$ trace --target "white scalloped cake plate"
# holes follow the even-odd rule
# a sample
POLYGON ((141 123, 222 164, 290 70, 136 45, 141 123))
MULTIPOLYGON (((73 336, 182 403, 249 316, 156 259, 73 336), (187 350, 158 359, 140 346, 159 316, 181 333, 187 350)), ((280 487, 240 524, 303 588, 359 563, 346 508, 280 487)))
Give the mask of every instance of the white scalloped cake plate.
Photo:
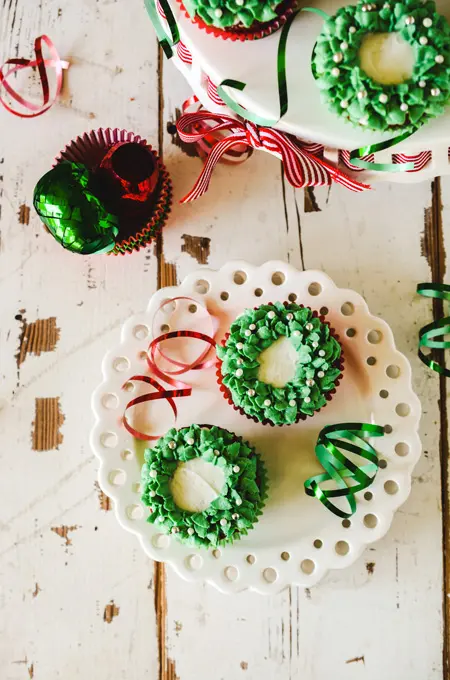
MULTIPOLYGON (((184 580, 204 580, 224 592, 233 592, 248 588, 263 593, 274 593, 291 584, 309 587, 317 583, 329 570, 351 566, 368 545, 386 535, 395 512, 410 494, 412 471, 422 453, 418 430, 421 412, 420 401, 412 390, 410 363, 395 347, 392 331, 384 321, 371 315, 363 298, 352 290, 338 289, 328 276, 318 271, 302 272, 283 262, 269 262, 257 268, 244 262, 230 262, 218 271, 202 269, 187 276, 179 286, 161 289, 152 296, 146 312, 129 319, 123 326, 120 343, 108 351, 102 363, 103 381, 93 394, 92 405, 96 421, 91 434, 91 445, 100 462, 99 483, 104 492, 113 499, 116 515, 123 528, 136 534, 149 557, 170 564, 184 580), (138 394, 121 388, 133 375, 146 373, 145 351, 151 339, 162 332, 181 328, 209 332, 205 308, 217 319, 219 326, 216 337, 220 341, 237 315, 259 304, 293 299, 324 314, 341 339, 345 356, 345 374, 331 402, 315 416, 290 427, 263 426, 244 417, 231 408, 219 391, 213 367, 184 374, 182 379, 193 386, 192 397, 177 399, 178 415, 177 428, 195 423, 219 425, 249 440, 263 456, 269 474, 269 497, 260 521, 246 537, 219 550, 195 549, 180 543, 172 536, 165 536, 157 526, 147 522, 148 510, 140 501, 140 472, 146 443, 135 440, 123 426, 122 418, 127 402, 138 394), (386 435, 372 442, 380 455, 380 469, 369 493, 357 495, 357 510, 350 521, 342 521, 303 491, 304 480, 321 471, 314 454, 314 445, 321 428, 328 424, 351 421, 372 422, 386 427, 386 435), (192 297, 199 305, 182 301, 160 308, 163 302, 179 296, 192 297)), ((173 413, 161 400, 138 415, 162 434, 173 425, 173 413)), ((186 340, 186 361, 198 354, 198 340, 186 340)))
MULTIPOLYGON (((227 78, 247 83, 244 92, 229 91, 239 104, 261 117, 277 120, 279 116, 279 104, 277 78, 277 53, 281 30, 260 40, 245 42, 226 40, 208 34, 191 21, 180 8, 177 0, 169 0, 179 27, 181 39, 193 55, 193 67, 184 65, 178 59, 174 60, 206 107, 220 113, 224 107, 214 106, 210 99, 202 97, 202 73, 206 74, 216 86, 227 78)), ((392 138, 392 133, 381 134, 358 129, 329 111, 323 102, 311 71, 311 57, 317 37, 323 27, 323 19, 318 15, 308 12, 302 12, 295 18, 289 33, 286 56, 289 103, 288 111, 275 127, 307 141, 312 141, 337 149, 352 149, 392 138)), ((447 146, 450 135, 450 109, 445 114, 425 126, 409 139, 393 148, 395 153, 416 153, 440 143, 447 146)), ((301 6, 320 8, 332 16, 340 7, 357 3, 344 0, 313 0, 309 2, 300 2, 301 6)), ((450 20, 450 3, 446 0, 437 0, 436 4, 439 12, 450 20)))

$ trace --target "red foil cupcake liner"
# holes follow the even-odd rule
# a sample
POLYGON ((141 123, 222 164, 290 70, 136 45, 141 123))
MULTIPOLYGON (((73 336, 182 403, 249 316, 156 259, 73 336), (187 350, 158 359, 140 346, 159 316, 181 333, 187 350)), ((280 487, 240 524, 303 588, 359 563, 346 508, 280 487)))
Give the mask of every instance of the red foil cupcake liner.
MULTIPOLYGON (((294 423, 281 423, 277 425, 267 419, 261 421, 254 416, 250 416, 240 407, 234 403, 229 389, 223 383, 222 374, 221 370, 222 362, 219 358, 216 364, 217 369, 216 374, 220 391, 226 400, 233 409, 253 422, 274 427, 288 426, 294 423)), ((344 369, 344 351, 339 336, 324 316, 319 314, 314 310, 309 307, 306 307, 312 311, 313 316, 320 319, 320 321, 329 327, 331 335, 339 344, 341 348, 341 357, 332 365, 340 369, 340 374, 336 380, 335 387, 324 395, 328 403, 331 401, 343 377, 344 369)), ((325 405, 310 415, 299 412, 295 424, 315 415, 326 407, 325 405)), ((221 344, 224 347, 230 335, 227 332, 221 344)), ((288 302, 283 302, 284 305, 292 304, 288 302)), ((300 304, 299 307, 305 308, 305 306, 300 304)), ((274 303, 268 302, 269 305, 274 303)))
POLYGON ((137 251, 151 243, 166 223, 171 210, 172 200, 172 186, 169 174, 155 150, 140 136, 122 129, 99 128, 76 138, 70 142, 55 160, 55 165, 65 160, 83 164, 91 170, 97 169, 108 150, 119 142, 133 142, 145 146, 154 156, 159 172, 159 180, 151 215, 143 220, 127 220, 125 224, 120 224, 118 238, 115 248, 107 254, 122 255, 137 251))
POLYGON ((211 25, 206 24, 199 16, 192 17, 187 11, 183 4, 182 0, 178 0, 181 8, 185 15, 189 19, 207 33, 226 40, 238 41, 255 40, 261 39, 270 35, 275 32, 283 25, 296 9, 296 4, 295 0, 284 0, 277 8, 278 17, 272 21, 264 23, 256 22, 251 28, 247 28, 238 26, 225 29, 221 29, 211 25))

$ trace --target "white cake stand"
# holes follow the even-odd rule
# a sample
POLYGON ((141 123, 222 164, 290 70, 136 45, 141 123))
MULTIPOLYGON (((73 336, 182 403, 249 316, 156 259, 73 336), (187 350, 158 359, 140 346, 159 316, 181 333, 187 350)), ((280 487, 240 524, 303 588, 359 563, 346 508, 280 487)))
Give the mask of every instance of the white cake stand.
MULTIPOLYGON (((209 35, 188 19, 176 0, 169 0, 180 31, 181 41, 172 60, 189 82, 194 92, 207 110, 234 115, 223 103, 218 95, 216 86, 226 79, 235 79, 248 84, 243 92, 229 91, 240 105, 265 118, 276 119, 279 114, 276 65, 280 31, 258 41, 233 42, 209 35)), ((296 17, 290 31, 287 48, 287 76, 289 99, 289 110, 277 125, 277 129, 290 133, 305 141, 323 144, 325 158, 353 174, 345 152, 370 144, 392 138, 392 134, 380 134, 359 130, 331 113, 322 102, 310 68, 312 51, 323 22, 319 16, 305 11, 296 17)), ((406 141, 388 150, 376 153, 375 161, 379 163, 392 163, 395 158, 401 163, 411 159, 415 164, 415 171, 397 173, 361 171, 354 168, 355 174, 362 181, 370 183, 376 181, 417 182, 437 175, 450 173, 449 154, 450 130, 450 108, 447 113, 428 124, 406 141)), ((313 0, 302 5, 321 8, 331 15, 341 6, 352 3, 342 0, 313 0)), ((446 0, 437 0, 437 10, 450 20, 450 3, 446 0)))
MULTIPOLYGON (((161 289, 151 299, 146 313, 125 322, 119 343, 108 351, 103 360, 103 380, 91 399, 96 421, 91 434, 91 445, 100 462, 99 483, 104 492, 113 499, 116 515, 123 528, 136 534, 146 552, 153 559, 169 563, 185 580, 204 580, 226 593, 248 588, 263 593, 274 593, 293 583, 308 587, 318 582, 328 570, 350 566, 369 544, 381 538, 389 529, 394 513, 410 494, 412 472, 422 450, 418 434, 421 406, 411 387, 411 368, 405 357, 395 348, 392 332, 385 322, 371 315, 362 297, 353 291, 340 289, 321 271, 300 272, 284 262, 269 262, 260 267, 234 261, 218 271, 203 269, 188 275, 180 286, 161 289), (194 387, 192 397, 177 399, 179 428, 195 423, 223 426, 250 441, 264 457, 269 477, 269 497, 261 519, 247 537, 219 550, 197 550, 161 533, 158 527, 147 522, 148 509, 140 503, 140 472, 146 443, 135 440, 123 426, 122 418, 127 402, 138 394, 131 391, 130 377, 146 372, 145 351, 150 341, 156 318, 155 334, 183 328, 209 332, 204 307, 220 322, 216 338, 221 340, 233 319, 247 307, 289 298, 324 313, 341 338, 345 355, 345 374, 331 402, 314 417, 290 427, 271 427, 257 424, 234 411, 222 396, 217 385, 214 368, 190 372, 181 377, 194 387), (380 457, 380 470, 371 488, 357 495, 357 510, 351 519, 342 521, 314 499, 305 495, 303 481, 321 471, 313 452, 317 436, 324 425, 352 421, 370 422, 385 426, 386 435, 372 442, 380 457), (168 304, 158 312, 163 302, 179 296, 194 298, 198 304, 180 302, 168 304)), ((153 402, 149 411, 138 416, 152 422, 160 435, 173 425, 171 409, 163 402, 153 402)), ((198 353, 198 345, 193 348, 186 339, 186 351, 198 353)))

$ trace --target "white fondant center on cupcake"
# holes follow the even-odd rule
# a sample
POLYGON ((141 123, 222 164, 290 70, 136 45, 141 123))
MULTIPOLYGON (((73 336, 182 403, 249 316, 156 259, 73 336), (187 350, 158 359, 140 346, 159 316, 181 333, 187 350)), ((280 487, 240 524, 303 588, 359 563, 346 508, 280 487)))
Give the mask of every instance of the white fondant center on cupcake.
POLYGON ((205 461, 201 458, 195 458, 188 461, 179 463, 172 478, 169 483, 169 487, 175 504, 180 508, 189 512, 202 512, 207 509, 212 502, 219 496, 225 482, 225 476, 222 468, 205 461))
POLYGON ((386 33, 371 33, 364 37, 359 51, 360 65, 364 72, 375 81, 384 85, 400 84, 411 78, 414 69, 415 57, 413 47, 397 33, 393 32, 386 33))
POLYGON ((260 364, 258 371, 257 377, 259 381, 269 384, 276 388, 282 388, 294 378, 296 370, 297 352, 287 337, 284 336, 279 338, 259 355, 258 360, 260 364))

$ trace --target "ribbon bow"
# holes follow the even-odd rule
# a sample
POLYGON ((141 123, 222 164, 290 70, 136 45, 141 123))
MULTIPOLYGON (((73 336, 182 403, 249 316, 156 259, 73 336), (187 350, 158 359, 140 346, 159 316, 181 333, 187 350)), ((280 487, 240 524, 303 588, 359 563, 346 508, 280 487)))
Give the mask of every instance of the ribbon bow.
POLYGON ((281 158, 286 178, 291 185, 298 188, 329 185, 334 181, 356 192, 360 192, 371 187, 350 177, 322 159, 312 154, 300 140, 292 136, 274 129, 256 125, 249 121, 238 120, 226 115, 216 114, 205 111, 183 114, 176 123, 178 134, 183 141, 189 143, 198 143, 207 133, 201 129, 196 132, 194 126, 205 121, 213 121, 217 124, 209 129, 209 134, 227 130, 231 133, 213 146, 202 171, 193 188, 181 201, 181 203, 190 202, 200 197, 207 191, 214 168, 224 154, 234 146, 244 144, 251 148, 262 149, 281 158))

